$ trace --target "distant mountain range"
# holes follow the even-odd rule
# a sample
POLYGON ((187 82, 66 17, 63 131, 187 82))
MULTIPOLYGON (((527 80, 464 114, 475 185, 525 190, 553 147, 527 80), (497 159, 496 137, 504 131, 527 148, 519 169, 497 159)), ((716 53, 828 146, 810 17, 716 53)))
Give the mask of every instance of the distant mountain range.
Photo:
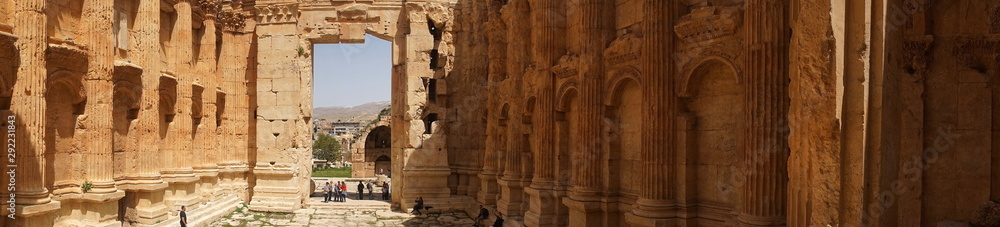
POLYGON ((381 101, 379 102, 371 102, 356 106, 338 107, 322 107, 314 108, 313 119, 317 120, 321 119, 325 119, 329 122, 333 122, 342 121, 346 122, 357 121, 370 121, 375 119, 381 110, 390 106, 390 101, 381 101))

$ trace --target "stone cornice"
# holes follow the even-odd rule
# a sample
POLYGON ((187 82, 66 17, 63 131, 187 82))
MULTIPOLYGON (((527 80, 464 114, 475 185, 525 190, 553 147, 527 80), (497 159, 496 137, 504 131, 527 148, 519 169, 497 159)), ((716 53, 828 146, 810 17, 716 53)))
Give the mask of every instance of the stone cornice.
POLYGON ((46 52, 46 60, 49 65, 57 66, 78 71, 85 71, 88 61, 87 49, 74 43, 71 41, 66 41, 51 39, 46 52))
POLYGON ((612 42, 609 47, 605 50, 604 55, 607 65, 615 66, 638 61, 641 55, 641 40, 634 33, 628 33, 623 35, 612 42))
POLYGON ((674 27, 677 36, 689 43, 693 43, 716 39, 722 37, 734 35, 742 23, 742 9, 738 6, 731 6, 727 7, 717 6, 707 6, 692 10, 692 12, 679 18, 678 22, 674 27))

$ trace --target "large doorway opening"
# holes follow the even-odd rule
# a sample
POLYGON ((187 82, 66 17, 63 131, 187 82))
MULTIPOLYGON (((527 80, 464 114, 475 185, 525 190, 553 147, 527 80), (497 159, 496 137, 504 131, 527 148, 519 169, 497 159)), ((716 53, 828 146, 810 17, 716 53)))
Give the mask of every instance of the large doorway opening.
POLYGON ((366 158, 368 153, 390 156, 391 141, 387 139, 367 140, 373 134, 388 136, 389 108, 391 104, 392 80, 392 43, 371 35, 365 35, 365 39, 360 43, 343 43, 329 44, 317 43, 312 45, 313 66, 313 158, 318 167, 314 171, 313 177, 352 178, 376 178, 375 158, 366 158), (378 143, 378 148, 369 147, 367 143, 378 143), (374 133, 378 129, 385 132, 374 133))

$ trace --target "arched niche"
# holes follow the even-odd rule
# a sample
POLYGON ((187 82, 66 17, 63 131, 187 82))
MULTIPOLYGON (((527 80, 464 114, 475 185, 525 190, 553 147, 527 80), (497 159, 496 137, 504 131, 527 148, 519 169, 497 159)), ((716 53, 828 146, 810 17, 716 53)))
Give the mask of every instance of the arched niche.
POLYGON ((80 191, 78 186, 84 182, 76 182, 75 179, 81 179, 81 164, 83 148, 78 141, 76 130, 79 124, 80 117, 83 113, 87 98, 82 81, 82 74, 67 70, 61 70, 50 74, 47 80, 45 98, 46 102, 45 117, 46 115, 45 132, 46 185, 52 190, 54 195, 80 191))
POLYGON ((641 140, 642 110, 643 105, 642 88, 638 78, 638 71, 630 67, 610 71, 611 79, 606 91, 610 92, 605 101, 607 109, 603 124, 605 130, 604 134, 608 139, 608 164, 609 176, 606 183, 611 193, 618 196, 619 207, 618 218, 620 225, 626 225, 625 216, 634 204, 639 194, 641 157, 641 140))
POLYGON ((685 78, 682 91, 684 116, 689 116, 682 125, 683 140, 678 143, 687 145, 680 151, 695 156, 694 166, 697 182, 689 182, 696 185, 685 185, 696 191, 695 199, 700 203, 708 205, 703 212, 712 214, 723 215, 735 210, 738 201, 740 176, 738 167, 742 156, 745 97, 734 68, 726 61, 718 59, 711 59, 702 62, 685 78))

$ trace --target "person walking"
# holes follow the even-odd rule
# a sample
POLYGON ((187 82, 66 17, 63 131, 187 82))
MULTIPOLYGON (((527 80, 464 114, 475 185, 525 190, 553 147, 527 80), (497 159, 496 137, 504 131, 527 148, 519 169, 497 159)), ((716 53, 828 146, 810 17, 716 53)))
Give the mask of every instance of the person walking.
POLYGON ((185 206, 181 206, 181 209, 179 214, 180 224, 181 227, 186 227, 187 225, 186 207, 185 206))
POLYGON ((369 200, 374 200, 373 193, 373 186, 372 182, 368 182, 367 186, 369 198, 369 200))
POLYGON ((363 198, 365 186, 363 182, 359 182, 358 186, 357 187, 358 196, 359 200, 363 200, 363 198))
POLYGON ((326 203, 330 201, 331 193, 330 194, 331 188, 331 182, 326 182, 325 186, 323 188, 323 194, 324 198, 323 202, 326 203))
POLYGON ((389 200, 389 189, 390 191, 389 183, 387 182, 383 182, 382 189, 382 199, 385 200, 389 200))

